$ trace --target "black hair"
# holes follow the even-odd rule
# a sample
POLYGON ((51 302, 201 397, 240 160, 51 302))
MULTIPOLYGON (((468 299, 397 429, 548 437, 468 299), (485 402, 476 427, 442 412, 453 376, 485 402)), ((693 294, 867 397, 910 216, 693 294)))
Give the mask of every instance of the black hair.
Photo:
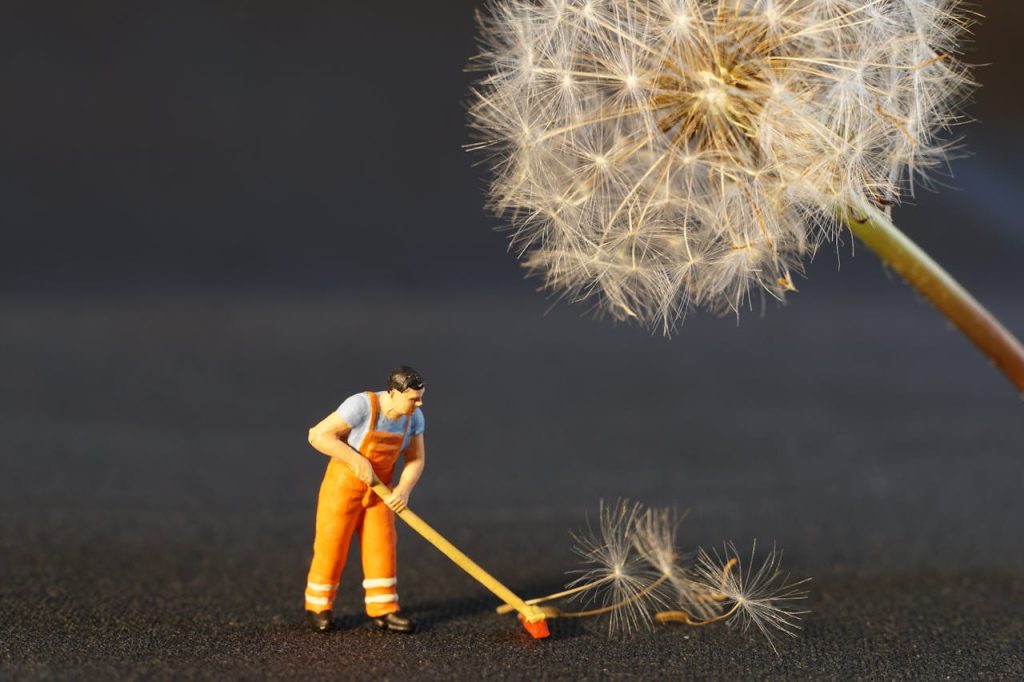
POLYGON ((424 381, 422 375, 416 370, 410 366, 402 365, 393 370, 389 375, 388 384, 388 390, 393 389, 402 392, 408 389, 420 390, 424 388, 424 381))

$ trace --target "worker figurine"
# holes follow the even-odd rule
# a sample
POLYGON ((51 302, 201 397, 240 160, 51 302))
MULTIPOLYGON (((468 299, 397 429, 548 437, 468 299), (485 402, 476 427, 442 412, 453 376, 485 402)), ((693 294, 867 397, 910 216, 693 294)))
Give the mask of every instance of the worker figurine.
POLYGON ((413 633, 415 624, 399 613, 396 567, 396 533, 394 513, 404 510, 425 465, 424 418, 421 409, 424 386, 422 376, 410 366, 400 366, 391 373, 386 391, 360 393, 347 398, 338 409, 309 430, 309 442, 317 450, 330 458, 318 497, 314 551, 305 592, 305 607, 310 624, 319 633, 333 628, 333 606, 353 532, 359 532, 363 568, 366 612, 377 628, 386 631, 413 633), (403 453, 406 459, 401 475, 389 498, 383 501, 370 489, 374 476, 389 487, 396 462, 403 453))

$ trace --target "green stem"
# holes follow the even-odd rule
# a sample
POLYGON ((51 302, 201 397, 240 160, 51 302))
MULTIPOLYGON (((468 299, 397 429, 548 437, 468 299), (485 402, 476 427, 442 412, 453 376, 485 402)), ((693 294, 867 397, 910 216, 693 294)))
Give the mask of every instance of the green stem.
POLYGON ((1024 348, 1019 341, 941 267, 904 234, 879 210, 866 202, 861 206, 852 207, 841 216, 851 231, 884 261, 926 297, 964 333, 1016 387, 1024 396, 1024 348))

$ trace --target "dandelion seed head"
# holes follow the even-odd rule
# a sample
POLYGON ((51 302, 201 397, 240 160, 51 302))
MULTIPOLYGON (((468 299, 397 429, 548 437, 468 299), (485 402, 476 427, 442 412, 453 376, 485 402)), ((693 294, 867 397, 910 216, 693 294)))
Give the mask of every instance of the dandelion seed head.
POLYGON ((670 329, 695 307, 718 313, 741 310, 759 292, 783 300, 789 278, 822 241, 837 236, 836 211, 855 201, 894 202, 944 164, 951 146, 941 136, 960 119, 959 109, 972 83, 967 69, 957 58, 957 47, 972 23, 960 0, 493 0, 480 20, 481 52, 476 63, 487 73, 476 85, 469 118, 494 166, 489 205, 509 218, 514 249, 547 286, 573 300, 593 300, 608 314, 670 329))

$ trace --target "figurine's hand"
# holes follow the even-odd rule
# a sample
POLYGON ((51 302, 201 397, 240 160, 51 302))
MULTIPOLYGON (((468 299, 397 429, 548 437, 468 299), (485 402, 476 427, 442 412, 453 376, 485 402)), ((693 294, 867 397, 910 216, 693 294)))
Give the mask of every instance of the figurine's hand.
POLYGON ((397 513, 402 511, 407 508, 409 496, 409 493, 396 487, 390 496, 384 500, 387 506, 397 513))
POLYGON ((362 482, 368 486, 373 485, 374 473, 371 464, 365 457, 360 456, 350 463, 350 465, 356 477, 362 482))

